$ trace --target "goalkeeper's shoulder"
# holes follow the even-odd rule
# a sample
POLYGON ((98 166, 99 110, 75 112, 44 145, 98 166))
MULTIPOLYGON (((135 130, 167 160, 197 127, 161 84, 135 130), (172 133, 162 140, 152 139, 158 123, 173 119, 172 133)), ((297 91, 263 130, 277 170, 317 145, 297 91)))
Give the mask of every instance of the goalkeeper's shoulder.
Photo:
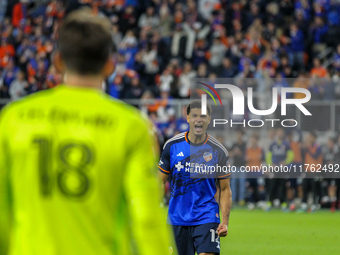
POLYGON ((109 95, 105 95, 106 99, 109 105, 110 111, 115 116, 113 117, 117 120, 117 124, 124 128, 126 132, 130 137, 128 140, 133 137, 135 139, 139 138, 143 139, 147 139, 148 136, 151 140, 155 140, 157 129, 149 118, 147 114, 144 113, 137 108, 122 101, 111 97, 109 95))

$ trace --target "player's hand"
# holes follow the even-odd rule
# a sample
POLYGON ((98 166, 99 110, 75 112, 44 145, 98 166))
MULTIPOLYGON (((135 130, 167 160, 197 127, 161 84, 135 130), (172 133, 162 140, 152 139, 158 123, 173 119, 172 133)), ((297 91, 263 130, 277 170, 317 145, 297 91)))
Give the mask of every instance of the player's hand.
POLYGON ((217 233, 219 237, 223 237, 227 236, 228 232, 228 226, 223 224, 219 224, 218 228, 217 229, 217 233))

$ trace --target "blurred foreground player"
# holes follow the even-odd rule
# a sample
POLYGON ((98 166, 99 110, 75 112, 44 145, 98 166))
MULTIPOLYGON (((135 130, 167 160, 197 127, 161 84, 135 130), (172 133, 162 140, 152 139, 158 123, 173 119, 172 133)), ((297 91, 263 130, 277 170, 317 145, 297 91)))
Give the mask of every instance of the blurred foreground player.
POLYGON ((100 91, 103 80, 113 71, 114 67, 110 59, 112 48, 109 21, 103 18, 93 16, 84 9, 72 13, 65 19, 59 32, 58 51, 55 60, 55 65, 64 75, 66 84, 47 91, 37 93, 10 105, 1 112, 0 123, 0 254, 23 255, 71 255, 78 254, 87 255, 98 254, 102 255, 131 254, 158 255, 169 254, 171 234, 165 223, 165 214, 159 206, 161 197, 157 174, 154 170, 156 154, 153 148, 153 142, 149 134, 147 121, 133 108, 121 102, 113 100, 100 91))
POLYGON ((214 138, 206 133, 206 131, 211 119, 211 108, 208 104, 207 115, 201 115, 201 101, 194 101, 187 106, 187 121, 190 127, 189 132, 181 133, 168 140, 164 146, 162 156, 159 165, 160 174, 164 184, 170 177, 171 191, 169 205, 168 221, 173 227, 179 255, 195 255, 195 251, 199 255, 211 255, 220 253, 220 237, 226 236, 228 232, 229 217, 232 200, 230 186, 230 172, 217 171, 210 175, 202 172, 196 168, 196 164, 203 165, 210 167, 217 165, 221 167, 229 165, 229 158, 228 153, 224 146, 214 138), (220 224, 220 210, 222 214, 222 221, 220 224))

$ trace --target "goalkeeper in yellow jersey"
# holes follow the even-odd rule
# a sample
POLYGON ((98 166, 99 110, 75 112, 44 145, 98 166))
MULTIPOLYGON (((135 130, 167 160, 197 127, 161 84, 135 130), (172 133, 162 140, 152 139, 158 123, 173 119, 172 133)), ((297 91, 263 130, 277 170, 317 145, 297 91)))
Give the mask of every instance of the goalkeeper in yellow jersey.
POLYGON ((34 94, 9 105, 2 110, 0 117, 0 254, 21 255, 125 255, 130 254, 153 255, 167 255, 173 238, 166 225, 166 216, 160 207, 161 193, 155 168, 156 156, 153 147, 153 140, 149 134, 147 121, 132 107, 112 99, 100 90, 103 80, 113 72, 114 66, 110 59, 112 48, 109 21, 103 17, 95 16, 85 10, 81 10, 72 13, 64 20, 58 35, 58 51, 55 57, 55 65, 64 76, 64 84, 52 89, 34 94))

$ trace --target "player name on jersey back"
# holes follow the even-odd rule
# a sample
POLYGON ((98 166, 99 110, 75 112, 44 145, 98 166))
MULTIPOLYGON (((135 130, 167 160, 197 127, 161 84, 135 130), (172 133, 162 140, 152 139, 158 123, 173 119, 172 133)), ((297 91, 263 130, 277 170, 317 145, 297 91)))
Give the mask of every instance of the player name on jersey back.
POLYGON ((37 108, 33 107, 31 108, 21 109, 18 113, 19 119, 26 121, 49 121, 54 124, 70 124, 85 125, 83 126, 90 125, 99 128, 111 128, 114 123, 114 119, 110 116, 105 114, 97 113, 87 113, 80 110, 66 109, 55 108, 45 109, 37 108))

